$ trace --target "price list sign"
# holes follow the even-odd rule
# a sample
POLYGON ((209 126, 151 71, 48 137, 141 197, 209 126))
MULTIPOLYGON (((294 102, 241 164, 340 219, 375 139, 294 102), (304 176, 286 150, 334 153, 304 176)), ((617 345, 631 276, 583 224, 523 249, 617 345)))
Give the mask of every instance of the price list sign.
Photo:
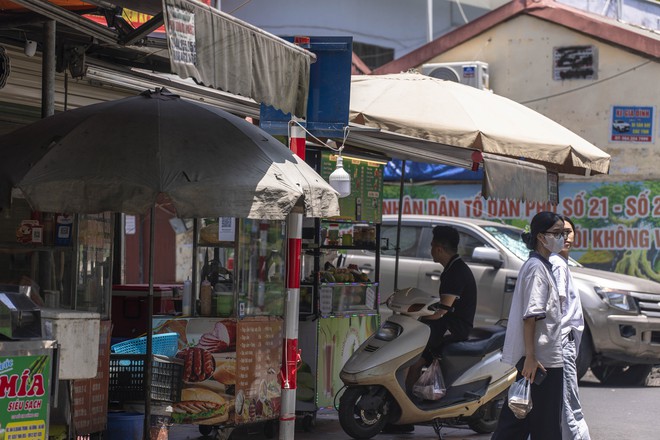
POLYGON ((278 417, 281 404, 281 391, 278 378, 281 366, 282 354, 281 348, 283 335, 282 319, 273 317, 250 318, 239 321, 238 325, 237 344, 236 412, 236 424, 246 423, 278 417))
MULTIPOLYGON (((343 167, 350 176, 351 180, 351 195, 339 199, 341 218, 349 220, 381 223, 382 213, 382 199, 384 166, 382 163, 348 157, 343 157, 343 167)), ((330 175, 336 168, 337 155, 324 152, 321 161, 321 175, 327 182, 330 175)))

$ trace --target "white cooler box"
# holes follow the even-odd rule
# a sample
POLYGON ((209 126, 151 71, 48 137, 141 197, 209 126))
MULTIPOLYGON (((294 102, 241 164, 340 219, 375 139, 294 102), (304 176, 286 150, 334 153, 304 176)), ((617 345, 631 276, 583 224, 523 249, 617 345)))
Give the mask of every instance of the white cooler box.
POLYGON ((41 314, 44 338, 57 340, 59 347, 58 363, 59 367, 59 379, 64 380, 94 378, 97 374, 100 328, 100 314, 93 312, 43 308, 41 314))

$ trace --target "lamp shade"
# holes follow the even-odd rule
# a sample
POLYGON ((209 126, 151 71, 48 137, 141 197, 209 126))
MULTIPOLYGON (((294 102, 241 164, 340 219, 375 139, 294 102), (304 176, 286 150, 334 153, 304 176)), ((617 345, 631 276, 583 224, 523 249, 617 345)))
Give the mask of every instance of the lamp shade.
POLYGON ((343 168, 343 160, 341 156, 337 156, 337 166, 335 170, 330 174, 329 178, 329 182, 330 186, 338 192, 340 198, 349 196, 351 192, 351 187, 350 176, 343 168))

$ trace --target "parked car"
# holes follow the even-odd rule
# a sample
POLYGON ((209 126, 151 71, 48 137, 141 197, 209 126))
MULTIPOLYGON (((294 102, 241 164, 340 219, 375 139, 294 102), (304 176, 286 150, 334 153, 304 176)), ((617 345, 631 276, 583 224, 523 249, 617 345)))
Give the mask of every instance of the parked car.
POLYGON ((621 133, 630 131, 631 126, 629 125, 631 124, 623 120, 615 120, 613 123, 613 129, 618 132, 621 133))
MULTIPOLYGON (((577 363, 579 377, 583 376, 590 366, 593 373, 602 383, 634 385, 644 384, 654 364, 660 363, 660 283, 617 273, 587 268, 571 259, 571 271, 580 293, 586 326, 577 363)), ((442 266, 432 261, 430 247, 433 227, 441 224, 454 226, 460 233, 459 254, 470 267, 478 283, 478 302, 474 325, 490 325, 507 318, 519 269, 528 256, 529 251, 520 237, 522 230, 508 225, 479 219, 411 215, 403 217, 400 237, 400 253, 397 288, 413 286, 431 292, 437 292, 442 266)), ((384 216, 381 231, 383 246, 380 262, 380 302, 384 302, 394 289, 394 270, 397 216, 384 216)), ((373 272, 373 256, 367 251, 350 251, 344 264, 355 264, 365 273, 373 272)), ((381 307, 381 313, 386 313, 387 307, 381 307)))

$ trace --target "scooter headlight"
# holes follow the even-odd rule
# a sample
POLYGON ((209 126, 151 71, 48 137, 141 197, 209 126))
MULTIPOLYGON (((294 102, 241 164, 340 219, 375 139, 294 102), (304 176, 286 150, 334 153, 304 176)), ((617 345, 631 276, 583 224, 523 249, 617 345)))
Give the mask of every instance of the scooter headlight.
POLYGON ((381 340, 386 341, 391 341, 398 337, 401 333, 403 329, 400 325, 391 322, 387 322, 375 333, 375 338, 381 340))

